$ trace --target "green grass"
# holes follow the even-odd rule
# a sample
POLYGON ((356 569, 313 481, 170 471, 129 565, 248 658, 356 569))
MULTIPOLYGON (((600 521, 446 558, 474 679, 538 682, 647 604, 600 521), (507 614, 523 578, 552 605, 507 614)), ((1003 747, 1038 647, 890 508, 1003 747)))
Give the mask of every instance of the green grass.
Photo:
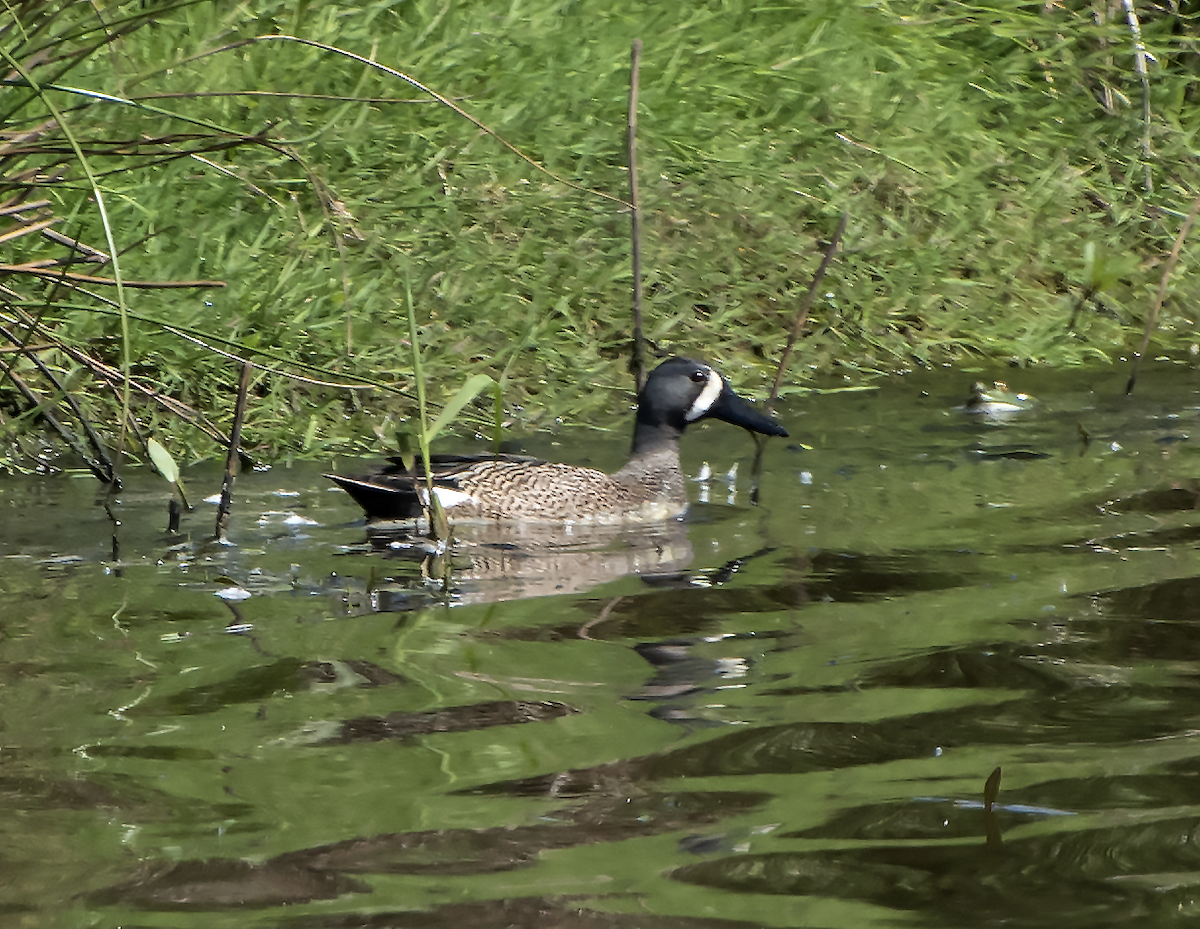
MULTIPOLYGON (((466 120, 397 79, 325 50, 283 41, 237 42, 279 32, 337 46, 399 70, 448 97, 562 179, 619 197, 625 195, 624 132, 630 41, 644 39, 639 130, 648 335, 659 352, 693 353, 719 363, 750 392, 765 391, 799 300, 843 211, 850 215, 841 255, 828 272, 787 383, 795 391, 812 373, 843 369, 850 377, 983 356, 1060 365, 1122 357, 1136 344, 1166 256, 1196 193, 1195 5, 1176 16, 1139 1, 1143 37, 1157 60, 1149 72, 1152 156, 1143 154, 1142 91, 1121 6, 1102 2, 758 2, 584 4, 557 0, 395 3, 128 3, 104 8, 110 23, 153 7, 153 22, 61 69, 42 63, 37 78, 124 97, 264 90, 282 95, 153 97, 154 112, 60 93, 55 97, 101 181, 127 280, 223 279, 223 290, 134 291, 133 313, 233 341, 270 367, 303 362, 337 381, 369 376, 395 389, 354 393, 258 374, 245 434, 267 454, 376 448, 415 407, 403 282, 412 279, 431 400, 448 399, 472 374, 507 375, 505 398, 512 418, 536 428, 558 420, 608 422, 628 406, 629 218, 617 202, 580 192, 537 171, 466 120), (195 120, 261 139, 192 157, 161 156, 214 143, 174 139, 138 154, 98 152, 99 143, 199 131, 195 120)), ((228 418, 238 364, 135 318, 129 339, 133 374, 221 423, 228 418)), ((120 366, 117 317, 63 306, 61 291, 23 281, 20 294, 43 305, 57 336, 120 366)), ((1193 343, 1197 246, 1186 242, 1155 344, 1179 350, 1193 343)), ((57 230, 95 245, 104 239, 77 169, 39 190, 63 221, 57 230)), ((90 6, 62 3, 58 25, 15 45, 18 55, 72 45, 66 20, 98 33, 90 6)), ((215 454, 209 439, 142 405, 141 420, 196 456, 215 454)), ((11 130, 43 121, 46 110, 22 88, 4 89, 11 130)), ((59 254, 31 234, 10 242, 13 262, 59 254)), ((492 400, 480 397, 462 427, 486 429, 492 400)), ((113 402, 96 391, 91 406, 101 417, 113 402)), ((6 165, 6 178, 40 156, 6 165)))

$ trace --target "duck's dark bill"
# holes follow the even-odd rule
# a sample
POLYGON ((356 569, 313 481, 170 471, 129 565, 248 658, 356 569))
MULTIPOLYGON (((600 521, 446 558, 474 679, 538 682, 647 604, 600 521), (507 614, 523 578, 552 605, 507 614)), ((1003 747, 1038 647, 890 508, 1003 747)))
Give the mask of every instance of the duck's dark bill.
POLYGON ((764 413, 755 408, 737 394, 727 384, 704 416, 718 419, 766 435, 787 437, 788 433, 785 428, 764 413))

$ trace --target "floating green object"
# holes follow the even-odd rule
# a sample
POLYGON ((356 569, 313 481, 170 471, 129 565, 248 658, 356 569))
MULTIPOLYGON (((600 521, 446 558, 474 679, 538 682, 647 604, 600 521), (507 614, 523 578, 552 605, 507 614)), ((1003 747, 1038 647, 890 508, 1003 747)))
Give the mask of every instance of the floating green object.
POLYGON ((973 383, 971 394, 964 407, 970 412, 991 415, 1008 414, 1030 409, 1036 405, 1036 398, 1028 394, 1010 391, 1005 383, 996 381, 990 388, 982 382, 973 383))

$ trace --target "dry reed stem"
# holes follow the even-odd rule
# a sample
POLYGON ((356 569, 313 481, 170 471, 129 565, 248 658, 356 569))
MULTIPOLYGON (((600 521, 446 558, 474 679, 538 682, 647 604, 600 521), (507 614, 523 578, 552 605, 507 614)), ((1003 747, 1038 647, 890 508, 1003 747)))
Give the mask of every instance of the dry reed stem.
POLYGON ((639 394, 646 381, 642 309, 643 288, 642 284, 640 238, 640 220, 636 147, 640 59, 642 47, 642 39, 634 39, 631 48, 631 57, 627 147, 630 197, 632 281, 633 295, 633 341, 631 368, 635 378, 636 388, 639 394))
POLYGON ((809 287, 801 301, 799 308, 779 363, 768 401, 764 406, 768 414, 773 411, 794 346, 800 333, 806 324, 815 295, 841 242, 848 220, 848 213, 843 213, 838 226, 824 253, 822 260, 815 273, 809 287))
POLYGON ((1194 199, 1190 212, 1183 223, 1165 263, 1154 304, 1146 321, 1142 342, 1136 354, 1125 392, 1127 396, 1131 394, 1136 384, 1143 358, 1167 295, 1170 276, 1178 260, 1184 242, 1200 211, 1200 193, 1194 199))
POLYGON ((243 363, 228 450, 219 506, 216 520, 215 537, 218 542, 226 542, 229 517, 232 504, 232 491, 238 468, 238 461, 242 429, 248 394, 248 389, 252 368, 250 364, 243 363))

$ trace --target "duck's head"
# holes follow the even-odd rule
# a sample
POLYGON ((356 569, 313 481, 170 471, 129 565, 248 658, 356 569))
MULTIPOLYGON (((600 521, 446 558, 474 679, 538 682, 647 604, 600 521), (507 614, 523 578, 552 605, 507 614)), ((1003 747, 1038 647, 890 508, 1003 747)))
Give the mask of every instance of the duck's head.
POLYGON ((634 453, 646 450, 645 445, 682 433, 688 424, 704 418, 715 418, 761 434, 786 437, 788 433, 782 426, 735 393, 724 378, 707 364, 684 358, 674 357, 663 362, 651 372, 638 398, 637 428, 634 440, 634 453))

